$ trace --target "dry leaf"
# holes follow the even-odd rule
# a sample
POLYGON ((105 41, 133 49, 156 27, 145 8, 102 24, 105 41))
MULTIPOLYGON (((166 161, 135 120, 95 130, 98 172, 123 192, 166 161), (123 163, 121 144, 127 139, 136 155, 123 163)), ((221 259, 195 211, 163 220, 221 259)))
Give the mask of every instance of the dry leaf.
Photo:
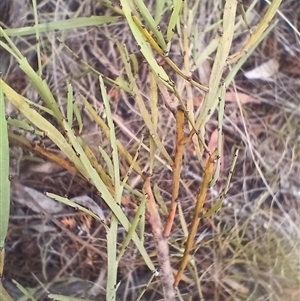
POLYGON ((226 278, 224 279, 223 280, 224 284, 225 283, 233 289, 238 292, 242 294, 247 294, 249 293, 249 289, 245 286, 239 283, 232 279, 226 278))
POLYGON ((74 218, 72 217, 63 217, 61 221, 61 222, 65 227, 69 227, 70 229, 74 229, 76 226, 76 222, 74 218))
POLYGON ((252 103, 259 104, 260 102, 260 101, 244 93, 226 92, 225 99, 226 101, 231 102, 235 102, 239 101, 241 104, 252 103))
POLYGON ((97 203, 87 195, 82 195, 84 196, 80 196, 72 198, 71 201, 72 201, 80 205, 81 205, 90 210, 95 214, 102 220, 105 221, 106 219, 103 211, 97 203))
POLYGON ((253 69, 249 71, 244 73, 245 77, 249 79, 257 79, 264 80, 268 81, 273 79, 272 78, 277 72, 279 67, 279 63, 274 59, 270 59, 270 60, 253 69))
POLYGON ((201 95, 199 96, 194 98, 193 101, 193 105, 199 107, 197 106, 201 106, 203 103, 204 98, 203 95, 201 95))
POLYGON ((43 224, 38 224, 36 225, 29 225, 30 229, 33 229, 39 233, 55 232, 57 231, 57 227, 56 229, 55 227, 43 224))
POLYGON ((38 173, 52 174, 56 172, 57 172, 62 169, 61 166, 60 166, 53 162, 46 162, 44 163, 38 164, 31 167, 30 168, 29 170, 33 172, 38 173))
POLYGON ((80 219, 84 226, 84 229, 87 234, 90 234, 91 225, 92 221, 92 217, 89 215, 83 213, 81 214, 80 215, 80 219))
MULTIPOLYGON (((212 133, 208 144, 208 148, 210 152, 211 153, 212 153, 217 149, 218 143, 218 129, 215 129, 212 133)), ((222 137, 222 148, 220 160, 221 160, 221 167, 220 171, 222 172, 224 169, 224 134, 222 137)), ((206 162, 207 162, 209 158, 209 154, 207 154, 206 157, 206 162)))
POLYGON ((21 204, 26 206, 36 213, 41 213, 45 211, 50 214, 58 213, 59 212, 63 210, 63 205, 60 203, 50 198, 49 198, 44 194, 32 188, 24 186, 18 183, 14 183, 13 186, 13 197, 15 201, 21 204))

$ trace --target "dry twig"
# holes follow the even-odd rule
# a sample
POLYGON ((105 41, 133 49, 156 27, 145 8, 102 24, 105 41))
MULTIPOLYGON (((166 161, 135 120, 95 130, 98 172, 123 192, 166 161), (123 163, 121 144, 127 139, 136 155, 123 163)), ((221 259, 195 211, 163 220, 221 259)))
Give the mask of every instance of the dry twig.
POLYGON ((189 259, 189 255, 191 251, 194 244, 194 241, 200 220, 209 185, 212 179, 214 167, 214 164, 217 158, 217 150, 210 156, 206 165, 204 177, 200 189, 197 199, 196 208, 195 206, 191 227, 186 244, 186 246, 182 260, 177 274, 174 283, 174 287, 177 287, 179 283, 183 273, 187 265, 189 259))
POLYGON ((153 234, 157 252, 157 256, 160 268, 160 275, 161 281, 163 288, 165 300, 175 301, 175 292, 172 284, 174 279, 169 258, 169 250, 168 243, 166 239, 163 235, 163 230, 162 223, 160 217, 152 191, 150 181, 150 177, 148 176, 145 181, 143 187, 143 192, 147 198, 147 206, 146 204, 147 212, 147 219, 151 226, 153 234))

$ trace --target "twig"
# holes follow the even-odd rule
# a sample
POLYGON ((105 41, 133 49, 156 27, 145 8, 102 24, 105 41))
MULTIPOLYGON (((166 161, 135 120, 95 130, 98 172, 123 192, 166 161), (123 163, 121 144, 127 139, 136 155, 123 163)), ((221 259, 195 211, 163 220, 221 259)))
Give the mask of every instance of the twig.
POLYGON ((176 150, 175 154, 174 163, 172 167, 173 171, 173 184, 172 193, 171 204, 168 217, 164 231, 165 237, 169 237, 175 216, 177 205, 177 201, 179 190, 180 180, 180 176, 184 146, 184 120, 185 114, 183 109, 179 108, 175 114, 176 122, 176 150))
POLYGON ((147 198, 146 208, 147 212, 147 219, 151 226, 155 242, 157 253, 157 257, 160 268, 160 276, 163 288, 164 296, 165 300, 171 301, 175 301, 175 291, 173 287, 173 283, 174 279, 169 258, 169 249, 168 244, 166 239, 163 235, 163 228, 159 213, 157 209, 156 203, 152 192, 149 175, 145 180, 143 187, 143 192, 147 198))
POLYGON ((189 255, 191 251, 194 244, 194 241, 200 220, 209 185, 212 179, 214 169, 214 165, 217 158, 217 150, 210 156, 206 165, 204 177, 200 189, 197 199, 196 208, 195 206, 193 218, 187 241, 186 246, 182 260, 174 282, 174 287, 178 287, 180 281, 183 273, 187 265, 189 259, 189 255))

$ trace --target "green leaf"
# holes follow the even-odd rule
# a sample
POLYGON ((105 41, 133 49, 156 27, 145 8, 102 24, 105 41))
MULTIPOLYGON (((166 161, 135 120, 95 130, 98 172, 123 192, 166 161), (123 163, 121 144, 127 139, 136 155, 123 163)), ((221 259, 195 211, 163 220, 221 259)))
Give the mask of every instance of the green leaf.
MULTIPOLYGON (((121 208, 115 201, 113 197, 93 166, 91 164, 89 160, 77 139, 72 130, 64 119, 63 123, 66 133, 73 148, 74 148, 84 167, 89 176, 89 179, 94 185, 101 194, 103 199, 124 228, 128 232, 131 225, 121 208)), ((146 250, 138 237, 136 233, 133 233, 132 239, 142 256, 150 270, 155 270, 154 266, 146 250)))
POLYGON ((171 42, 174 35, 175 29, 176 26, 179 20, 179 15, 181 11, 182 6, 184 1, 182 0, 177 0, 175 1, 174 2, 174 7, 172 8, 172 12, 169 23, 168 22, 167 36, 167 40, 169 44, 171 42))
POLYGON ((34 296, 27 291, 22 285, 15 280, 13 279, 12 281, 16 286, 23 294, 25 296, 29 299, 27 300, 36 301, 37 301, 35 297, 34 299, 34 296))
POLYGON ((122 9, 127 20, 128 24, 135 39, 140 48, 140 50, 144 57, 146 59, 150 66, 157 75, 170 90, 173 90, 172 84, 169 77, 165 71, 162 67, 158 65, 157 61, 155 59, 153 54, 145 40, 145 39, 142 33, 135 22, 133 21, 131 8, 130 7, 128 1, 124 0, 120 0, 121 6, 122 4, 122 9))
POLYGON ((211 73, 209 83, 209 91, 206 95, 200 114, 196 122, 196 128, 198 131, 199 127, 203 136, 204 127, 207 121, 210 119, 216 108, 218 103, 218 91, 222 77, 224 69, 227 65, 227 61, 232 42, 234 31, 235 18, 236 14, 237 2, 236 0, 229 0, 225 2, 223 21, 219 38, 219 42, 217 51, 213 67, 211 73))
POLYGON ((9 150, 8 135, 7 124, 5 116, 5 103, 3 91, 2 80, 0 83, 0 253, 1 251, 0 258, 0 276, 3 270, 4 256, 4 246, 8 227, 10 204, 10 191, 9 168, 9 150))
POLYGON ((93 301, 89 299, 87 299, 77 298, 69 296, 67 296, 56 294, 48 294, 48 298, 59 301, 93 301))
POLYGON ((3 301, 15 301, 12 298, 7 292, 3 286, 1 282, 0 283, 0 300, 3 301))
POLYGON ((73 117, 74 109, 73 104, 74 100, 73 95, 73 88, 71 84, 69 84, 68 87, 67 104, 67 120, 70 126, 71 127, 72 127, 73 121, 73 117))
MULTIPOLYGON (((153 33, 156 38, 159 45, 163 50, 166 50, 166 43, 161 32, 157 23, 153 18, 143 0, 134 0, 135 3, 138 8, 138 9, 142 16, 143 16, 144 20, 153 33)), ((165 2, 160 0, 161 1, 157 1, 155 5, 159 5, 159 2, 165 2)))
MULTIPOLYGON (((94 26, 111 23, 115 23, 119 21, 121 17, 96 16, 95 16, 89 17, 81 17, 67 20, 48 22, 50 23, 39 24, 31 27, 27 27, 8 29, 4 30, 7 35, 13 37, 18 37, 31 35, 35 35, 38 27, 39 33, 43 33, 57 30, 58 31, 74 29, 83 27, 94 26)), ((3 36, 0 31, 0 37, 4 37, 3 36)))
POLYGON ((22 96, 15 92, 11 87, 7 85, 4 81, 0 80, 0 84, 8 100, 29 120, 37 127, 45 133, 62 151, 66 155, 70 161, 74 163, 76 167, 85 178, 88 178, 86 171, 82 165, 81 161, 79 159, 73 149, 63 135, 59 132, 57 128, 55 127, 43 117, 39 113, 29 106, 27 100, 22 96))

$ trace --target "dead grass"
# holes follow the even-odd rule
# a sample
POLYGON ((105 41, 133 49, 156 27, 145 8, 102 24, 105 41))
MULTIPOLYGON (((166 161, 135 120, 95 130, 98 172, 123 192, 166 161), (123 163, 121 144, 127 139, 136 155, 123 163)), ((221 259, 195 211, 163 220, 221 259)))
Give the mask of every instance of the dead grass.
MULTIPOLYGON (((224 126, 225 148, 225 169, 216 188, 210 190, 209 204, 213 203, 224 184, 231 160, 234 145, 241 145, 241 150, 230 189, 222 208, 213 218, 205 219, 200 225, 195 254, 198 284, 187 271, 180 289, 183 300, 266 300, 279 301, 298 300, 300 293, 300 260, 298 252, 300 248, 300 183, 300 126, 299 121, 300 93, 299 89, 300 65, 299 41, 284 21, 280 21, 273 33, 246 64, 238 75, 231 89, 237 93, 244 92, 256 99, 259 103, 239 106, 237 102, 231 102, 226 105, 224 126), (245 79, 242 71, 252 69, 270 57, 279 59, 280 67, 272 82, 245 79)), ((67 207, 60 214, 51 215, 43 210, 38 214, 14 200, 12 204, 10 227, 7 240, 7 255, 5 269, 5 281, 10 293, 16 297, 9 280, 15 279, 25 287, 34 288, 37 300, 48 300, 45 292, 49 291, 74 296, 87 297, 96 284, 100 287, 97 300, 102 297, 106 283, 106 247, 104 229, 94 221, 87 232, 87 221, 81 219, 79 214, 67 207), (76 219, 76 225, 73 229, 62 222, 66 215, 76 219)), ((100 101, 98 78, 70 53, 62 43, 58 43, 54 33, 47 33, 41 42, 42 53, 45 57, 44 75, 62 108, 66 106, 67 81, 73 83, 75 95, 84 94, 99 112, 103 114, 103 105, 100 101)), ((127 45, 129 53, 138 53, 138 47, 133 41, 125 22, 98 28, 92 28, 68 31, 62 34, 61 39, 83 60, 112 79, 125 72, 113 39, 127 45)), ((44 169, 42 173, 31 170, 43 161, 30 152, 12 148, 12 171, 15 181, 43 192, 47 191, 70 197, 86 194, 93 198, 105 211, 106 207, 94 189, 81 179, 61 170, 50 173, 44 169)), ((134 156, 138 144, 134 137, 140 138, 145 129, 136 105, 128 95, 123 93, 113 99, 112 107, 118 130, 118 137, 134 156)), ((119 289, 119 300, 136 300, 137 296, 149 277, 149 272, 130 244, 120 264, 118 276, 122 283, 119 289)), ((191 219, 196 193, 201 182, 202 170, 193 152, 186 148, 182 181, 187 185, 180 188, 180 206, 188 223, 191 219)), ((162 141, 169 153, 173 153, 175 128, 173 118, 163 104, 159 103, 159 132, 162 141)), ((172 176, 168 168, 158 162, 154 171, 154 180, 159 187, 164 200, 170 200, 172 176)), ((49 2, 41 7, 40 20, 63 19, 70 14, 70 9, 62 1, 49 2)), ((170 240, 170 256, 174 268, 178 267, 178 251, 185 236, 177 217, 170 240)), ((104 148, 109 145, 90 121, 88 116, 83 112, 85 127, 84 137, 93 149, 100 143, 104 148)), ((79 15, 88 16, 94 13, 114 14, 96 1, 82 1, 79 15)), ((297 9, 297 1, 288 0, 282 6, 281 12, 299 29, 297 9)), ((149 107, 146 66, 140 63, 138 83, 146 103, 149 107)), ((143 300, 160 300, 162 297, 158 280, 151 283, 143 300)), ((154 261, 156 254, 150 229, 146 227, 145 244, 154 261)), ((143 149, 137 162, 147 170, 149 153, 143 149)), ((19 91, 25 90, 28 98, 37 101, 37 95, 31 90, 30 83, 22 86, 19 91)), ((128 183, 141 189, 142 182, 140 177, 133 174, 128 183)), ((217 127, 217 121, 212 119, 208 126, 208 134, 217 127)), ((23 51, 31 57, 28 44, 23 42, 23 51)), ((185 93, 183 84, 178 80, 179 93, 185 93)), ((179 53, 175 45, 172 54, 174 61, 179 53)), ((12 67, 5 78, 10 79, 16 67, 12 67)), ((209 17, 213 18, 216 8, 212 8, 209 17)), ((49 141, 44 141, 48 149, 53 147, 49 141)), ((120 229, 120 242, 126 234, 120 229)), ((78 8, 80 2, 73 1, 74 8, 78 8)), ((130 209, 126 208, 128 216, 134 216, 130 209)), ((234 46, 239 47, 241 40, 236 40, 234 46)), ((260 5, 257 14, 265 7, 260 5)), ((11 108, 10 114, 16 114, 11 108)))

